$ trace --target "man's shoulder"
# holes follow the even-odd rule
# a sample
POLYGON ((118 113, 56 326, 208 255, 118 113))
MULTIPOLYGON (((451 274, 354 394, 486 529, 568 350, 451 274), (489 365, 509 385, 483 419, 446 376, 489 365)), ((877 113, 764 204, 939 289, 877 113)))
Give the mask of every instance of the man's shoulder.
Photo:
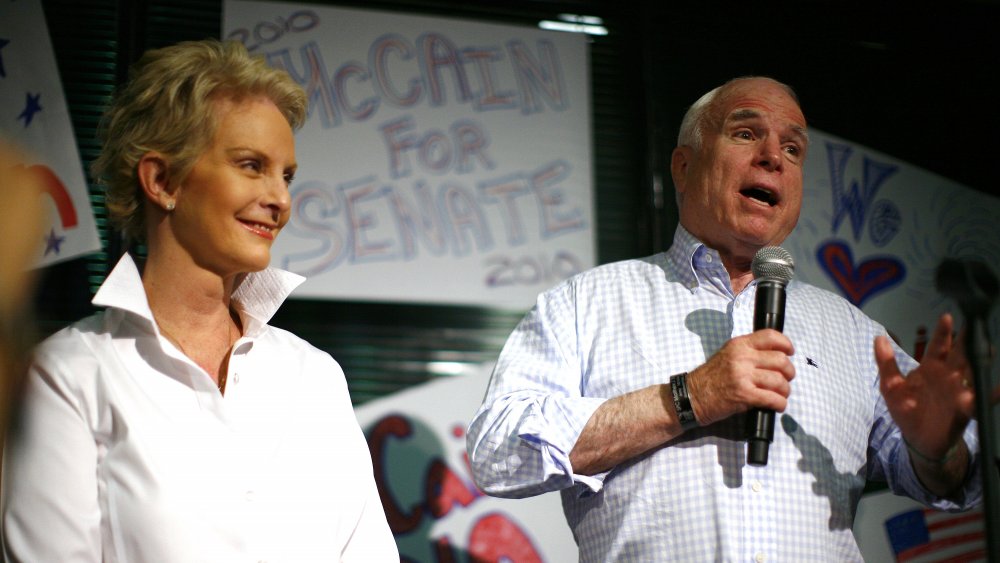
POLYGON ((597 282, 604 282, 614 279, 626 280, 643 278, 651 275, 662 277, 664 259, 662 253, 646 257, 626 259, 598 265, 568 278, 565 283, 574 284, 585 284, 597 282))
POLYGON ((622 302, 632 302, 640 294, 647 294, 651 288, 669 281, 662 264, 662 257, 657 255, 646 258, 639 258, 617 261, 596 266, 574 275, 550 288, 540 294, 538 304, 546 304, 551 307, 557 304, 570 304, 574 307, 586 306, 590 307, 622 302))

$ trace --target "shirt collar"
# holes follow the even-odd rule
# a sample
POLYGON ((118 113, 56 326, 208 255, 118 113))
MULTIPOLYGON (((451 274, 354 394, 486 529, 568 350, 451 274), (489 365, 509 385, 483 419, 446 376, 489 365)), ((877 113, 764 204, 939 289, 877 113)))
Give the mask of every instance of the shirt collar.
MULTIPOLYGON (((238 279, 232 294, 232 300, 235 310, 239 312, 244 325, 244 334, 249 337, 258 335, 286 298, 305 278, 296 274, 275 268, 269 268, 262 271, 245 274, 238 279)), ((92 300, 93 305, 115 308, 130 312, 149 321, 156 332, 154 319, 145 293, 137 266, 131 256, 126 253, 108 276, 92 300)))
POLYGON ((683 227, 679 223, 676 228, 672 246, 667 250, 666 258, 671 270, 678 273, 679 279, 686 287, 693 291, 700 285, 694 266, 694 258, 699 249, 705 246, 683 227))
POLYGON ((689 232, 679 223, 676 228, 673 242, 666 255, 666 259, 672 271, 677 272, 680 281, 693 292, 700 287, 706 280, 716 286, 728 288, 729 284, 728 274, 722 264, 721 258, 717 251, 708 247, 689 232))

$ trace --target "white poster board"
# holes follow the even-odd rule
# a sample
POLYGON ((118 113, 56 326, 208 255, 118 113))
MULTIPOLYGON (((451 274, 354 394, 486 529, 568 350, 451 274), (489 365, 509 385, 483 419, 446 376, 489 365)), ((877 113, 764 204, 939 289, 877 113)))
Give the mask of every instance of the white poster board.
POLYGON ((950 561, 973 562, 986 561, 986 545, 983 511, 978 507, 970 511, 961 513, 947 513, 927 509, 911 499, 894 495, 889 491, 869 494, 861 500, 853 530, 865 561, 869 563, 886 563, 895 562, 926 563, 950 561))
MULTIPOLYGON (((935 271, 944 258, 981 259, 997 274, 1000 256, 1000 200, 858 144, 810 128, 810 148, 805 167, 804 200, 800 221, 785 245, 795 260, 795 277, 841 295, 886 326, 908 353, 920 359, 925 341, 943 311, 959 312, 953 301, 942 296, 935 287, 935 271)), ((989 322, 993 336, 998 334, 998 316, 995 310, 989 322)))
POLYGON ((584 36, 470 21, 287 3, 229 0, 224 3, 224 38, 239 39, 274 66, 286 69, 306 90, 310 99, 309 118, 295 138, 299 170, 292 188, 292 217, 273 249, 272 264, 307 276, 295 297, 488 305, 527 309, 542 289, 595 264, 588 57, 584 36))
POLYGON ((485 496, 473 483, 465 449, 465 432, 483 397, 492 365, 470 369, 466 374, 424 384, 360 406, 356 410, 361 425, 367 435, 384 507, 403 560, 416 561, 495 561, 568 563, 578 561, 577 547, 562 513, 559 494, 551 493, 524 499, 504 499, 485 496))
POLYGON ((37 266, 50 265, 99 250, 101 246, 69 114, 40 0, 7 0, 0 3, 0 139, 6 139, 26 151, 28 160, 17 165, 27 167, 41 178, 47 218, 44 240, 39 240, 36 261, 37 266))
MULTIPOLYGON (((905 350, 919 360, 939 315, 952 311, 961 326, 962 319, 955 303, 935 289, 935 271, 944 258, 983 260, 997 274, 1000 258, 1000 200, 858 144, 810 128, 810 152, 806 161, 803 211, 798 225, 785 244, 796 260, 795 277, 834 292, 863 309, 870 316, 885 325, 905 350)), ((981 510, 954 515, 926 509, 914 501, 885 491, 863 497, 853 529, 865 560, 873 563, 899 561, 923 562, 951 560, 985 561, 985 545, 981 510)), ((998 312, 994 310, 987 323, 994 338, 999 333, 998 312)))

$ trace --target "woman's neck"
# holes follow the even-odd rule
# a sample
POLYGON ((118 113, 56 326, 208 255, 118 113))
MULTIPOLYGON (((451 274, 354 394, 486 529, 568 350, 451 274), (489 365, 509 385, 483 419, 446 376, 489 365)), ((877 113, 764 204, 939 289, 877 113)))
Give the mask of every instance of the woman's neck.
POLYGON ((197 266, 187 255, 170 257, 170 253, 156 252, 152 248, 142 273, 143 285, 151 311, 161 333, 186 355, 208 373, 222 389, 230 349, 242 333, 238 317, 231 309, 231 295, 235 276, 225 278, 197 266))

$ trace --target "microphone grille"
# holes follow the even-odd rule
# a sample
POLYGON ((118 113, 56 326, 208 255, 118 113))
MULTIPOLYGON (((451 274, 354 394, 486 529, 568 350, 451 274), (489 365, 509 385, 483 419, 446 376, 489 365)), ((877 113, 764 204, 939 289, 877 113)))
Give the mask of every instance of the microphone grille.
POLYGON ((794 274, 794 262, 789 252, 780 246, 770 246, 759 249, 752 260, 752 272, 755 279, 761 279, 766 278, 775 280, 782 283, 788 283, 792 278, 794 274))

